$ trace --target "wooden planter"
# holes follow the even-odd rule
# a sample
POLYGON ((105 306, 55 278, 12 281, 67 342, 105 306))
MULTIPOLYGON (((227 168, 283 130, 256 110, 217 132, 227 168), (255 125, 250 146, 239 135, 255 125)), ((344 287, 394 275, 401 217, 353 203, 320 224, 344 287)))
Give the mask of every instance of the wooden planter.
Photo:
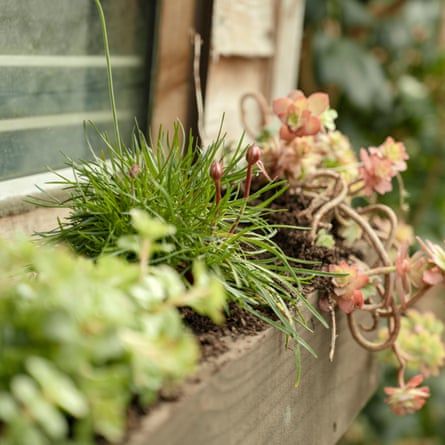
POLYGON ((314 358, 304 349, 302 355, 302 375, 299 387, 295 389, 295 357, 292 351, 285 348, 285 337, 272 327, 255 336, 241 338, 236 341, 227 340, 230 347, 228 352, 201 367, 196 377, 185 385, 183 395, 178 401, 162 403, 142 420, 141 427, 127 440, 126 445, 263 445, 308 444, 331 445, 336 443, 362 408, 375 389, 377 384, 375 364, 372 355, 359 347, 349 335, 345 314, 337 313, 338 335, 335 357, 332 363, 328 360, 331 332, 312 319, 314 333, 304 333, 304 338, 316 351, 318 358, 314 358))

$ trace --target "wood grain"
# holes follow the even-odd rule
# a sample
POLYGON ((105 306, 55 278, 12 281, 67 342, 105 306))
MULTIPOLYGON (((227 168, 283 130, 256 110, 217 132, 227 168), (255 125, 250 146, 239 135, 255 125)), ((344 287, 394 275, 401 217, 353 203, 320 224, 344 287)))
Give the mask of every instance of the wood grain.
POLYGON ((299 388, 294 387, 295 365, 293 352, 286 349, 283 336, 272 328, 257 336, 243 339, 233 344, 230 352, 220 359, 219 370, 206 379, 191 383, 186 390, 184 398, 177 402, 164 403, 143 421, 142 428, 128 441, 127 445, 270 445, 301 444, 333 445, 343 434, 375 389, 376 385, 375 366, 371 355, 360 348, 350 337, 343 314, 338 314, 339 334, 336 355, 333 363, 328 361, 330 333, 319 324, 315 325, 314 333, 305 332, 304 337, 318 353, 318 359, 303 351, 303 370, 299 388))
POLYGON ((168 132, 171 132, 175 121, 180 120, 184 125, 188 125, 190 103, 192 96, 192 61, 193 57, 192 34, 195 26, 196 0, 162 0, 159 21, 159 31, 156 62, 156 71, 152 90, 154 95, 152 116, 150 126, 152 132, 156 135, 161 124, 168 132))

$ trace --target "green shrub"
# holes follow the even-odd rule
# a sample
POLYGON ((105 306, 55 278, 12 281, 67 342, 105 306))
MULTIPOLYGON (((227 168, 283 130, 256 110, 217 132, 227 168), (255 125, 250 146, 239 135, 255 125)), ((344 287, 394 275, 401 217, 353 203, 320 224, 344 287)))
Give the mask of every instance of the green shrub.
POLYGON ((121 258, 105 255, 93 261, 73 254, 66 249, 36 245, 25 239, 8 241, 0 240, 0 346, 2 353, 0 372, 0 444, 5 445, 75 444, 86 445, 93 442, 96 435, 115 441, 121 439, 126 429, 126 414, 131 401, 146 405, 155 400, 160 389, 181 380, 193 371, 199 358, 199 347, 194 337, 183 324, 178 307, 186 305, 221 322, 224 294, 220 281, 204 272, 202 265, 196 262, 193 268, 195 284, 187 290, 177 272, 165 265, 148 267, 144 259, 157 249, 157 237, 173 232, 173 227, 149 219, 146 214, 134 210, 133 220, 140 234, 132 238, 139 257, 144 261, 130 263, 121 258))

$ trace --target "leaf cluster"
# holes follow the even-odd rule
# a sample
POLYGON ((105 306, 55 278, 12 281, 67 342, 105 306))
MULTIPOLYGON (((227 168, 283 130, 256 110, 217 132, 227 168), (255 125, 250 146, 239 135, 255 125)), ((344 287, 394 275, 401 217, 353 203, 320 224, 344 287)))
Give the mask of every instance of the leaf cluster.
MULTIPOLYGON (((0 368, 0 442, 5 445, 91 444, 98 435, 112 442, 120 440, 125 432, 128 407, 133 401, 146 405, 154 401, 160 389, 181 380, 195 369, 199 356, 199 349, 196 339, 184 325, 178 307, 188 306, 221 322, 224 294, 220 281, 206 273, 202 266, 195 262, 194 271, 195 284, 187 289, 176 271, 164 265, 146 267, 145 263, 131 263, 115 256, 103 255, 94 262, 72 253, 61 247, 40 246, 25 239, 0 240, 0 343, 3 364, 0 368)), ((160 224, 138 211, 133 217, 143 234, 138 235, 138 256, 144 258, 156 249, 160 224)))

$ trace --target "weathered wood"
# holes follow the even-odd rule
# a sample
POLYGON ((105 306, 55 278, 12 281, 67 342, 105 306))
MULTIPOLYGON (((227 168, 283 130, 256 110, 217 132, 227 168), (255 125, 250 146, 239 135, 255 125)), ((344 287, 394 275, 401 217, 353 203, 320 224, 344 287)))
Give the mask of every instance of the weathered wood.
POLYGON ((274 6, 275 0, 239 0, 235 1, 219 0, 215 0, 214 4, 212 26, 212 54, 214 58, 222 56, 265 57, 272 57, 274 50, 274 6))
POLYGON ((192 61, 193 57, 192 34, 195 24, 196 0, 162 0, 159 21, 159 31, 156 62, 156 70, 152 89, 154 96, 152 107, 152 113, 150 126, 155 136, 161 124, 170 133, 175 121, 179 119, 183 124, 188 125, 190 102, 192 95, 192 61))
POLYGON ((352 339, 348 331, 344 314, 337 314, 339 339, 333 364, 328 360, 330 332, 319 324, 315 324, 313 334, 305 333, 304 337, 318 353, 317 360, 304 350, 302 357, 302 374, 299 388, 294 388, 295 364, 293 351, 285 349, 285 338, 275 330, 270 329, 256 336, 242 339, 234 343, 228 353, 219 358, 216 373, 205 379, 205 369, 186 387, 184 397, 176 402, 163 403, 143 420, 141 427, 128 441, 126 445, 228 445, 241 444, 245 445, 300 444, 332 445, 341 437, 375 389, 376 385, 375 365, 371 355, 360 348, 352 339))
POLYGON ((273 69, 271 91, 271 97, 275 98, 286 95, 297 86, 298 78, 298 68, 300 60, 301 45, 302 39, 305 0, 279 0, 277 7, 277 21, 275 49, 273 63, 273 69))
POLYGON ((261 93, 269 103, 273 98, 285 95, 297 85, 298 67, 304 12, 304 0, 278 0, 270 1, 254 0, 232 1, 216 1, 213 19, 212 44, 213 56, 209 63, 204 118, 205 134, 204 140, 208 143, 215 139, 220 130, 223 116, 224 120, 223 131, 228 134, 228 139, 238 141, 244 130, 240 108, 241 98, 247 93, 261 93))
POLYGON ((5 237, 11 236, 15 233, 22 233, 27 235, 31 235, 40 231, 47 231, 57 227, 57 218, 63 218, 69 214, 68 209, 58 209, 36 208, 29 208, 25 212, 0 218, 0 236, 5 237))
POLYGON ((221 128, 223 121, 223 131, 227 133, 229 141, 237 143, 244 131, 242 123, 240 104, 242 96, 248 92, 254 91, 265 92, 268 88, 268 74, 270 70, 270 59, 260 58, 220 57, 217 61, 213 61, 209 66, 205 112, 205 142, 209 143, 215 139, 221 128))

